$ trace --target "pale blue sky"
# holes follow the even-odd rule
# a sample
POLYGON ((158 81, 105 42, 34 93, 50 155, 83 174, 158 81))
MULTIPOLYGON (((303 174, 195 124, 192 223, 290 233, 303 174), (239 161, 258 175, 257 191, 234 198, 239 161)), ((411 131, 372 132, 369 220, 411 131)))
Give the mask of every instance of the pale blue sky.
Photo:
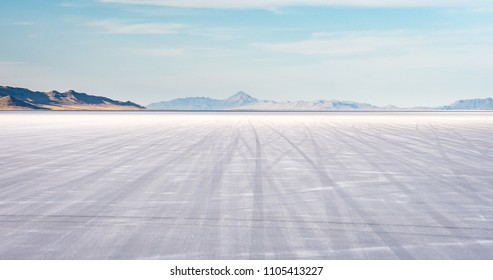
POLYGON ((225 98, 241 90, 261 99, 288 100, 334 99, 367 102, 377 105, 393 104, 398 106, 441 105, 463 98, 493 97, 493 1, 429 0, 347 0, 257 0, 245 1, 223 0, 83 0, 64 1, 3 0, 0 4, 0 85, 25 87, 36 90, 75 90, 122 100, 130 100, 143 104, 185 96, 205 96, 225 98))

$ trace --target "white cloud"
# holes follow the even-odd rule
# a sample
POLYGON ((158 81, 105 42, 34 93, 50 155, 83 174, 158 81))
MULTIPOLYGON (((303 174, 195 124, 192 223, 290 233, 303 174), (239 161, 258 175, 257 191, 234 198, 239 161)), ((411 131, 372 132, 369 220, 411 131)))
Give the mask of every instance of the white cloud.
POLYGON ((62 7, 69 8, 74 8, 83 7, 83 5, 77 2, 71 1, 64 1, 60 4, 62 7))
POLYGON ((466 11, 472 13, 485 14, 492 14, 493 12, 493 7, 480 7, 478 8, 473 8, 466 11))
POLYGON ((31 26, 35 24, 34 22, 30 21, 16 21, 11 23, 14 25, 21 26, 31 26))
POLYGON ((0 67, 3 67, 16 66, 24 64, 22 62, 14 61, 1 61, 0 59, 0 67))
POLYGON ((397 51, 404 46, 409 47, 419 43, 420 39, 402 35, 398 33, 363 33, 356 32, 339 35, 340 34, 327 34, 315 33, 312 39, 293 42, 279 43, 255 43, 251 45, 264 50, 286 53, 305 55, 339 56, 356 55, 363 55, 375 53, 384 53, 388 55, 397 51))
POLYGON ((86 23, 86 25, 99 28, 104 32, 114 34, 166 34, 175 33, 182 29, 186 27, 184 24, 176 23, 130 23, 122 21, 110 19, 103 20, 96 20, 86 23))
POLYGON ((139 54, 148 56, 167 57, 171 57, 182 56, 187 51, 183 48, 145 48, 141 49, 133 49, 132 52, 139 54))
POLYGON ((239 30, 227 27, 207 27, 205 28, 197 27, 192 30, 191 29, 189 34, 196 36, 201 36, 206 37, 217 40, 231 40, 236 39, 241 37, 239 30))
POLYGON ((491 36, 492 30, 460 30, 436 32, 426 32, 418 34, 414 32, 402 30, 403 31, 385 32, 380 31, 366 32, 326 33, 320 32, 312 34, 311 38, 305 40, 277 43, 279 42, 262 42, 250 44, 251 46, 265 51, 310 56, 340 57, 351 56, 385 56, 402 55, 426 51, 441 52, 446 51, 447 53, 459 55, 469 52, 473 52, 479 49, 487 49, 493 47, 493 40, 491 36))
POLYGON ((477 6, 486 5, 491 6, 491 1, 487 0, 251 0, 247 1, 237 0, 99 0, 103 3, 118 3, 123 4, 146 5, 165 6, 191 8, 265 8, 269 9, 274 7, 289 6, 352 6, 375 7, 431 7, 442 6, 446 7, 455 6, 477 6))

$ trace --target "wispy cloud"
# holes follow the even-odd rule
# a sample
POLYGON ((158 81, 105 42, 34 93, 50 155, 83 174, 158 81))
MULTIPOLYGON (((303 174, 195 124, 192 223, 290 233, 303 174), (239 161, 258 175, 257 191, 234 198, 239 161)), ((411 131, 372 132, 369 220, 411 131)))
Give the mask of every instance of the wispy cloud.
POLYGON ((21 65, 24 63, 17 61, 4 61, 0 60, 0 67, 3 66, 10 66, 21 65))
POLYGON ((219 40, 231 40, 239 38, 242 36, 240 31, 237 29, 226 27, 207 27, 205 28, 197 27, 192 30, 190 30, 190 35, 207 37, 212 39, 219 40))
POLYGON ((314 33, 311 39, 292 42, 276 43, 254 43, 252 46, 263 50, 286 53, 304 55, 337 56, 362 55, 376 53, 384 53, 388 55, 397 51, 404 46, 409 47, 420 43, 420 38, 405 35, 398 32, 350 32, 346 33, 314 33))
POLYGON ((473 8, 466 11, 472 13, 485 14, 493 14, 493 7, 482 7, 478 8, 473 8))
POLYGON ((274 7, 289 6, 347 6, 370 7, 439 7, 462 6, 477 6, 486 5, 491 6, 491 1, 485 0, 253 0, 245 1, 223 0, 98 0, 103 3, 114 3, 140 5, 170 6, 174 7, 197 8, 265 8, 270 9, 274 7))
POLYGON ((30 21, 16 21, 11 23, 14 25, 21 26, 31 26, 35 24, 34 22, 30 21))
POLYGON ((86 25, 98 28, 104 33, 117 34, 168 34, 175 33, 181 30, 187 26, 179 23, 131 23, 118 20, 108 19, 103 20, 94 20, 86 23, 86 25))
POLYGON ((142 48, 138 49, 132 49, 131 52, 138 54, 147 56, 166 57, 175 57, 184 55, 187 51, 183 48, 142 48))
POLYGON ((336 33, 325 33, 323 32, 313 33, 309 39, 289 42, 263 42, 250 44, 252 47, 266 51, 307 56, 336 57, 361 56, 368 56, 383 57, 416 55, 426 53, 442 54, 446 53, 452 57, 468 55, 472 53, 479 53, 488 54, 484 51, 493 47, 492 31, 488 29, 478 30, 454 30, 417 33, 409 30, 393 31, 344 32, 336 33))
POLYGON ((169 58, 178 57, 186 57, 191 58, 191 57, 203 59, 203 58, 238 57, 238 50, 226 48, 216 47, 203 47, 199 46, 197 47, 186 47, 164 48, 136 48, 126 49, 126 51, 132 54, 153 57, 169 58))
POLYGON ((84 5, 78 2, 72 1, 64 1, 59 4, 63 7, 68 8, 76 8, 83 7, 84 5))

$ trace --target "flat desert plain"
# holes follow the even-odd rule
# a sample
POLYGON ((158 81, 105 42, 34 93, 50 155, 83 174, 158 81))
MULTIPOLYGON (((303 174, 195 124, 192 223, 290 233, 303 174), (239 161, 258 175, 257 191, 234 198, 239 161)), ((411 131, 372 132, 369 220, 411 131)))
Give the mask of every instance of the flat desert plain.
POLYGON ((493 259, 493 113, 482 112, 390 113, 369 112, 342 113, 92 112, 1 112, 0 120, 0 259, 493 259))

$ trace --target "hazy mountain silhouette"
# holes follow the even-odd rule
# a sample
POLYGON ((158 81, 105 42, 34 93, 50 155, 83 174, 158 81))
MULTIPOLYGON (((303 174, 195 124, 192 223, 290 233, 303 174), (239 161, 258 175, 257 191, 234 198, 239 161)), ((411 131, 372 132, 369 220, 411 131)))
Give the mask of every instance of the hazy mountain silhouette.
POLYGON ((153 109, 163 109, 186 110, 226 110, 233 109, 244 106, 252 105, 256 104, 258 100, 245 93, 240 91, 234 95, 226 99, 222 100, 214 99, 207 97, 193 97, 179 98, 168 101, 164 101, 150 104, 146 108, 153 109))
POLYGON ((281 102, 270 100, 259 100, 241 91, 224 100, 214 99, 207 97, 191 97, 181 98, 149 104, 146 108, 153 109, 180 110, 237 110, 270 111, 335 111, 339 110, 344 111, 358 110, 367 111, 375 110, 392 111, 404 110, 409 111, 413 111, 430 110, 434 111, 445 110, 493 110, 493 98, 478 99, 459 100, 449 105, 436 107, 427 107, 401 108, 391 105, 382 107, 370 104, 350 101, 328 100, 323 99, 312 101, 285 101, 281 102))
POLYGON ((487 98, 483 99, 471 99, 459 100, 449 105, 439 107, 439 109, 446 110, 493 110, 493 99, 491 98, 487 98))
POLYGON ((149 104, 146 108, 153 109, 195 110, 282 110, 312 110, 316 111, 333 110, 370 110, 380 108, 370 104, 347 101, 327 100, 287 102, 278 102, 270 100, 259 100, 249 95, 241 91, 226 99, 222 100, 214 99, 206 97, 193 97, 181 98, 149 104))

